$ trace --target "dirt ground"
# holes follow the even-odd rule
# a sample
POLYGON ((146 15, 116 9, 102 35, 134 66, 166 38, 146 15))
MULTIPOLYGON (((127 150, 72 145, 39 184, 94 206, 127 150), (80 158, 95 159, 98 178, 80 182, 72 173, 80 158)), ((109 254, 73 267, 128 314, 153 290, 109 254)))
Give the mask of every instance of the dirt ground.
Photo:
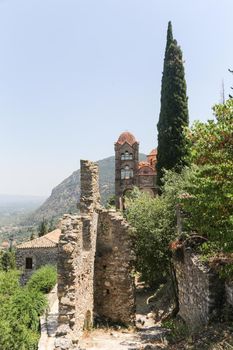
POLYGON ((79 344, 80 350, 148 350, 163 349, 166 344, 164 337, 165 331, 159 324, 155 324, 154 320, 154 316, 146 302, 147 298, 151 295, 151 292, 146 292, 138 287, 137 294, 136 327, 129 329, 121 329, 123 328, 115 329, 111 328, 107 329, 95 329, 85 334, 79 344))

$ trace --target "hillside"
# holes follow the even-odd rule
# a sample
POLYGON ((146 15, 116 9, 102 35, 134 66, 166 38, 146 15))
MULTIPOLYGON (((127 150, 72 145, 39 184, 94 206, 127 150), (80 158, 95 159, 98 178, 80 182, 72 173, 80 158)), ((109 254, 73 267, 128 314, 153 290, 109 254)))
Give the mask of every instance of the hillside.
MULTIPOLYGON (((27 217, 23 224, 37 224, 45 218, 46 220, 56 219, 60 217, 65 213, 77 212, 76 205, 80 195, 80 170, 75 170, 72 174, 53 189, 50 196, 37 210, 27 217)), ((115 162, 115 158, 116 157, 112 156, 98 161, 99 166, 100 180, 100 187, 101 201, 104 205, 110 196, 114 194, 114 182, 115 162)), ((144 160, 146 157, 144 154, 140 154, 140 160, 144 160)))

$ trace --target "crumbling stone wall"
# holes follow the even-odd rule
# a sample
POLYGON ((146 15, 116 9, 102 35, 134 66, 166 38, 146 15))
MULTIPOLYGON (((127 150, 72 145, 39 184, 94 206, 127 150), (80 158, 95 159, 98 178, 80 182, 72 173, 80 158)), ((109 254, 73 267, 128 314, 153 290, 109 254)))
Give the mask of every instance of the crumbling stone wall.
POLYGON ((59 326, 57 332, 56 349, 72 349, 78 342, 84 327, 88 327, 92 325, 93 311, 93 286, 94 262, 96 242, 98 214, 96 211, 99 205, 98 168, 96 164, 86 161, 81 161, 81 181, 80 216, 66 215, 62 223, 62 233, 58 247, 59 251, 58 260, 58 287, 59 309, 59 326))
POLYGON ((224 297, 224 285, 215 272, 209 267, 200 262, 200 258, 192 252, 191 248, 183 248, 182 252, 176 257, 174 257, 174 263, 178 285, 178 289, 179 307, 180 307, 179 314, 191 329, 196 329, 206 324, 211 320, 218 319, 221 313, 224 297))
POLYGON ((65 215, 62 222, 62 232, 58 246, 58 272, 59 326, 57 332, 55 345, 56 350, 66 350, 75 348, 82 334, 83 329, 91 326, 93 319, 94 299, 103 298, 103 303, 98 306, 99 315, 127 323, 132 322, 134 317, 133 313, 134 309, 133 279, 130 275, 131 267, 131 262, 133 258, 131 247, 128 224, 117 215, 101 209, 98 179, 98 168, 96 164, 88 161, 81 161, 81 178, 80 215, 65 215), (110 255, 103 254, 101 258, 96 252, 96 238, 99 245, 107 243, 106 235, 112 235, 111 246, 114 253, 110 255), (95 291, 97 297, 94 297, 94 280, 100 280, 100 284, 95 291), (104 294, 108 285, 111 298, 105 298, 104 294), (109 230, 104 230, 103 225, 108 225, 109 230), (101 268, 106 262, 106 270, 101 268), (94 278, 94 271, 98 276, 94 278))
POLYGON ((129 323, 133 323, 135 318, 135 304, 134 285, 132 275, 132 267, 135 257, 132 248, 132 238, 130 234, 130 228, 128 224, 119 213, 113 212, 106 210, 102 210, 99 214, 97 241, 95 264, 94 283, 95 296, 94 305, 95 311, 98 315, 116 322, 129 323))

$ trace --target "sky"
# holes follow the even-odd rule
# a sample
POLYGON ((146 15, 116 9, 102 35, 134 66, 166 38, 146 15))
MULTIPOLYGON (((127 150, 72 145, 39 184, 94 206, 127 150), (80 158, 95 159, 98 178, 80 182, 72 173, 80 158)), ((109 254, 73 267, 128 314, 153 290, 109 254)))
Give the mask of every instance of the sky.
POLYGON ((233 76, 228 72, 228 68, 233 68, 233 26, 232 22, 233 0, 65 0, 0 0, 0 146, 1 154, 0 193, 11 194, 48 196, 53 188, 79 167, 80 159, 99 160, 114 154, 114 143, 122 131, 131 131, 140 143, 140 152, 149 153, 157 144, 157 125, 160 107, 160 95, 162 71, 168 20, 172 21, 174 35, 182 49, 184 61, 189 103, 190 122, 198 119, 204 121, 213 118, 211 107, 221 101, 222 81, 224 80, 226 97, 230 92, 230 88, 233 84, 233 76))

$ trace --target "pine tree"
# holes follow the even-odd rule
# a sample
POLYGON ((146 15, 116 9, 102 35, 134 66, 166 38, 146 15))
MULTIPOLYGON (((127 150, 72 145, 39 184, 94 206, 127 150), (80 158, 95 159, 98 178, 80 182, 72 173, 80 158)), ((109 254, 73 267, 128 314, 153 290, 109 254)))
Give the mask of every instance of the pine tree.
POLYGON ((186 92, 186 85, 183 62, 182 59, 182 52, 176 41, 173 38, 171 21, 168 23, 167 38, 162 78, 161 97, 161 106, 158 125, 158 160, 157 164, 158 184, 160 187, 164 169, 174 169, 179 172, 185 163, 185 157, 186 153, 185 140, 183 133, 183 127, 188 126, 188 108, 186 92))

